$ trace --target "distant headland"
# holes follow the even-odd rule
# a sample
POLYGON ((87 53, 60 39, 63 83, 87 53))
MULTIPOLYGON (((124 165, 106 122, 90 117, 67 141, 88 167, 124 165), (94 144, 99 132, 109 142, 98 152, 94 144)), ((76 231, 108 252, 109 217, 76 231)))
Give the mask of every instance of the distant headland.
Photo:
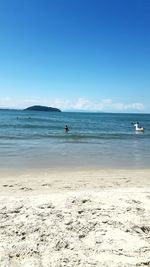
POLYGON ((61 112, 61 110, 57 108, 50 107, 38 105, 33 105, 35 106, 31 106, 23 110, 26 111, 39 111, 54 112, 61 112))

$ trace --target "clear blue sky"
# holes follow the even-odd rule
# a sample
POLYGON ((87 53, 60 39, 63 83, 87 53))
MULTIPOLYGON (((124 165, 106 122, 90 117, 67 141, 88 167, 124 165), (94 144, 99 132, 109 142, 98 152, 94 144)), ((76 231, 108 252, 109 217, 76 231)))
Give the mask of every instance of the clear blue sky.
POLYGON ((150 0, 24 0, 0 0, 0 107, 23 107, 34 104, 42 104, 60 107, 63 110, 96 110, 120 112, 150 112, 150 0))

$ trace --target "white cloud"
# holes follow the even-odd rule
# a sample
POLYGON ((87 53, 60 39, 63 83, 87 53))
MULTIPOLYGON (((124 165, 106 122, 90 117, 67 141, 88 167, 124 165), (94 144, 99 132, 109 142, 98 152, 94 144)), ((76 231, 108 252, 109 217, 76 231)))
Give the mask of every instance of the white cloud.
POLYGON ((131 103, 127 104, 119 103, 114 103, 113 105, 112 103, 112 107, 116 110, 124 111, 129 110, 141 111, 144 110, 144 105, 141 103, 131 103))
POLYGON ((77 109, 86 109, 90 108, 91 104, 89 100, 81 98, 79 98, 74 104, 74 108, 77 109))
POLYGON ((49 105, 58 107, 59 108, 63 110, 71 110, 90 111, 112 111, 117 112, 117 111, 121 112, 126 111, 143 111, 144 109, 144 105, 141 103, 127 103, 129 104, 123 103, 116 103, 111 99, 104 99, 100 101, 96 101, 94 102, 84 98, 80 98, 75 101, 63 100, 59 100, 59 99, 49 102, 49 105))
POLYGON ((18 99, 13 99, 8 97, 4 97, 6 98, 0 99, 0 107, 4 108, 24 108, 31 105, 39 105, 37 104, 60 108, 62 110, 66 111, 70 110, 83 111, 97 111, 124 112, 128 112, 144 111, 145 108, 143 103, 137 103, 139 102, 131 103, 123 103, 113 102, 113 100, 109 98, 100 100, 101 101, 91 101, 85 98, 78 98, 78 99, 74 101, 59 99, 47 100, 49 99, 26 99, 22 100, 18 99))
POLYGON ((143 111, 144 109, 145 108, 143 103, 127 103, 129 104, 123 103, 116 103, 111 99, 104 99, 100 101, 94 102, 87 99, 81 98, 80 98, 75 101, 57 101, 59 100, 52 102, 51 103, 52 106, 56 106, 64 110, 71 110, 96 111, 115 111, 113 112, 122 111, 143 111))
POLYGON ((102 100, 103 104, 108 105, 112 104, 112 99, 106 99, 102 100))

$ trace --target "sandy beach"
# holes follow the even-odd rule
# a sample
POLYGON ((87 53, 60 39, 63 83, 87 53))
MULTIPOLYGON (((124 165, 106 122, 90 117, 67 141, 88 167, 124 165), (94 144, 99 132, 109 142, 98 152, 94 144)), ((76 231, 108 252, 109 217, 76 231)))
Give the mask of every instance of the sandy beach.
POLYGON ((66 266, 70 267, 79 266, 116 266, 120 267, 135 266, 150 266, 150 170, 83 170, 68 171, 64 170, 58 172, 52 171, 44 171, 24 173, 0 173, 0 267, 55 267, 66 266))

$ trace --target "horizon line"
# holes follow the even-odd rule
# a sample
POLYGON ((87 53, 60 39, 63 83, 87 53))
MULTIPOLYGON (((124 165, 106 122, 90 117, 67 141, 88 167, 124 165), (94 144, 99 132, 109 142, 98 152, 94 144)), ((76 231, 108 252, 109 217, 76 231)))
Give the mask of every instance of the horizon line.
MULTIPOLYGON (((92 110, 94 111, 88 110, 61 110, 60 108, 61 112, 72 113, 100 113, 115 114, 144 114, 149 115, 150 113, 150 112, 132 111, 133 112, 129 111, 131 112, 127 111, 129 112, 123 111, 125 112, 121 111, 120 112, 116 111, 100 111, 92 110)), ((0 107, 0 111, 7 111, 5 110, 10 111, 8 110, 13 111, 28 111, 30 110, 28 110, 24 110, 27 108, 19 108, 15 107, 17 108, 5 107, 7 108, 3 107, 0 107)), ((55 113, 55 111, 41 111, 31 110, 30 111, 31 112, 42 112, 55 113)))

